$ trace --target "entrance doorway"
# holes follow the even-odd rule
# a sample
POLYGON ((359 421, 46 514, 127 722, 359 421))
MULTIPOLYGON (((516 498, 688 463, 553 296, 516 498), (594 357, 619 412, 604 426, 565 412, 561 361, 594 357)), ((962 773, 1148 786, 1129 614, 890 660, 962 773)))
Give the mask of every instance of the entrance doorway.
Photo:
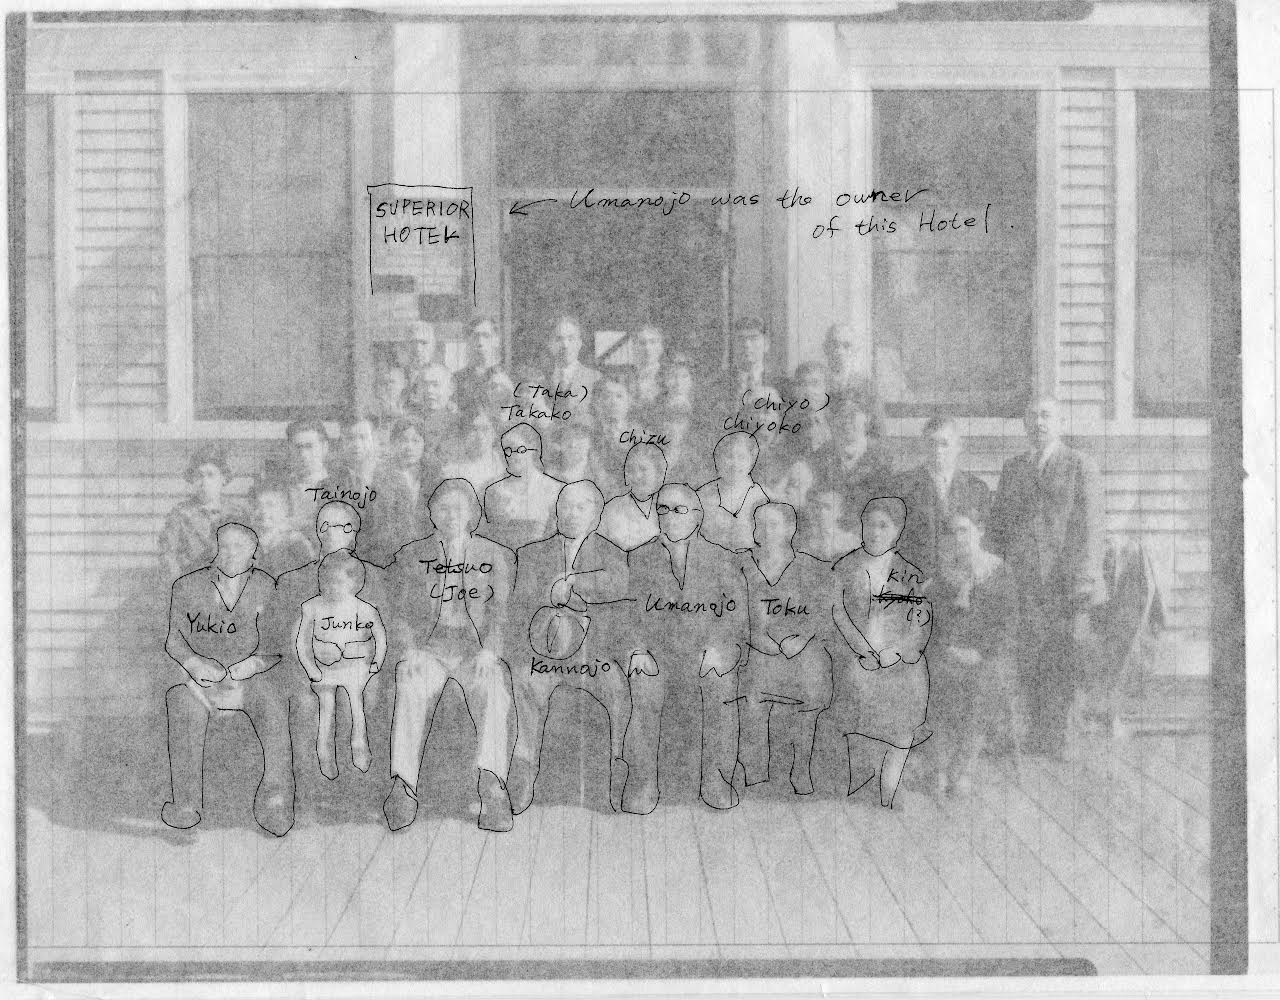
POLYGON ((618 92, 509 94, 500 99, 495 124, 495 166, 504 209, 501 246, 504 326, 512 332, 512 363, 517 370, 536 370, 550 325, 563 312, 579 317, 584 335, 583 361, 592 365, 626 361, 625 351, 612 350, 616 338, 594 336, 600 333, 633 332, 650 322, 667 332, 669 351, 686 351, 706 364, 718 365, 723 357, 728 325, 731 252, 729 210, 711 201, 729 189, 733 167, 733 95, 722 92, 618 92), (587 207, 581 200, 591 190, 590 203, 609 197, 665 198, 663 206, 587 207), (514 201, 557 200, 530 208, 527 215, 509 215, 506 210, 514 201), (663 215, 673 195, 689 192, 689 200, 663 215))

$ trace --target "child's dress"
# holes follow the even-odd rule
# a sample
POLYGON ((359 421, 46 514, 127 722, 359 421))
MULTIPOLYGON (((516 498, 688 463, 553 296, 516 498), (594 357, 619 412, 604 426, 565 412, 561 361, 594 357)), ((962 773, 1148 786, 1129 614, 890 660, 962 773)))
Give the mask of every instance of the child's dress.
MULTIPOLYGON (((371 667, 377 660, 379 649, 385 656, 386 634, 376 607, 355 599, 343 608, 351 613, 333 616, 315 613, 310 640, 312 657, 322 673, 322 679, 311 683, 319 703, 319 722, 317 736, 317 753, 322 773, 331 779, 337 776, 335 745, 336 731, 336 693, 338 688, 344 689, 348 697, 352 721, 351 741, 353 762, 360 771, 367 771, 371 763, 364 710, 363 692, 371 677, 371 667), (322 623, 327 620, 353 624, 350 628, 340 627, 325 628, 322 623)), ((330 605, 318 610, 330 610, 330 605)))
POLYGON ((920 743, 931 735, 926 719, 929 696, 929 674, 924 652, 931 631, 932 607, 924 595, 921 572, 893 549, 875 558, 860 547, 840 559, 834 566, 846 614, 879 656, 880 667, 851 653, 837 672, 837 686, 844 689, 837 699, 843 706, 853 705, 857 719, 851 731, 905 750, 920 743))

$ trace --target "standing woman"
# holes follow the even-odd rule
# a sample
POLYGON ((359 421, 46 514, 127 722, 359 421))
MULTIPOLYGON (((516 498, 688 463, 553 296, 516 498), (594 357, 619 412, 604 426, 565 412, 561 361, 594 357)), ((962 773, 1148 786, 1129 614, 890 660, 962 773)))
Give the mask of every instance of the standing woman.
POLYGON ((411 418, 401 418, 393 425, 387 462, 377 478, 379 486, 377 499, 378 515, 375 532, 365 557, 377 565, 387 565, 401 546, 425 536, 428 530, 423 500, 423 488, 431 486, 425 464, 426 434, 420 422, 411 418))
POLYGON ((737 431, 724 435, 714 447, 713 460, 717 477, 696 491, 705 513, 702 531, 705 538, 733 551, 743 551, 753 546, 755 510, 770 499, 764 490, 751 476, 759 458, 760 447, 755 437, 745 432, 737 431))
POLYGON ((852 654, 836 672, 837 693, 832 713, 849 742, 850 776, 849 794, 853 794, 879 774, 881 806, 891 807, 910 750, 931 735, 926 720, 929 695, 929 674, 924 652, 931 630, 932 608, 924 594, 922 573, 895 550, 908 513, 904 501, 893 496, 870 499, 862 514, 862 546, 837 560, 833 568, 841 596, 833 611, 834 622, 852 654))

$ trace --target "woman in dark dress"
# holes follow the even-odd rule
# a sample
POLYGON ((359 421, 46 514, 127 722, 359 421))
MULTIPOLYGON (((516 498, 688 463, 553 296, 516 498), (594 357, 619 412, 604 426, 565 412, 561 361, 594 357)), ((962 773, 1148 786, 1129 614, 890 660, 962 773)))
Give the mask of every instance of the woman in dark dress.
POLYGON ((833 568, 841 596, 833 611, 833 619, 851 654, 836 671, 836 683, 842 687, 836 701, 836 719, 850 743, 850 795, 879 774, 882 806, 891 807, 909 751, 931 735, 926 722, 930 678, 924 651, 930 635, 932 612, 919 570, 897 553, 896 546, 905 525, 906 505, 899 497, 877 497, 867 503, 862 516, 862 546, 837 560, 833 568))

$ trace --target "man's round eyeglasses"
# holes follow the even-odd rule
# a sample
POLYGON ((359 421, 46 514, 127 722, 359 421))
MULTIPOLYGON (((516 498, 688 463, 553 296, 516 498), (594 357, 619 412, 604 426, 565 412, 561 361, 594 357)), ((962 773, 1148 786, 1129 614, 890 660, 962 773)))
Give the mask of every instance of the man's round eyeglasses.
POLYGON ((335 529, 341 528, 346 535, 357 531, 354 525, 347 523, 340 523, 323 522, 319 528, 322 533, 332 528, 335 529))
POLYGON ((505 446, 503 449, 504 455, 509 456, 531 452, 537 453, 539 448, 520 445, 514 448, 505 446))
POLYGON ((686 505, 679 505, 671 506, 663 504, 657 504, 657 512, 659 515, 668 514, 686 514, 690 512, 691 508, 686 505))

